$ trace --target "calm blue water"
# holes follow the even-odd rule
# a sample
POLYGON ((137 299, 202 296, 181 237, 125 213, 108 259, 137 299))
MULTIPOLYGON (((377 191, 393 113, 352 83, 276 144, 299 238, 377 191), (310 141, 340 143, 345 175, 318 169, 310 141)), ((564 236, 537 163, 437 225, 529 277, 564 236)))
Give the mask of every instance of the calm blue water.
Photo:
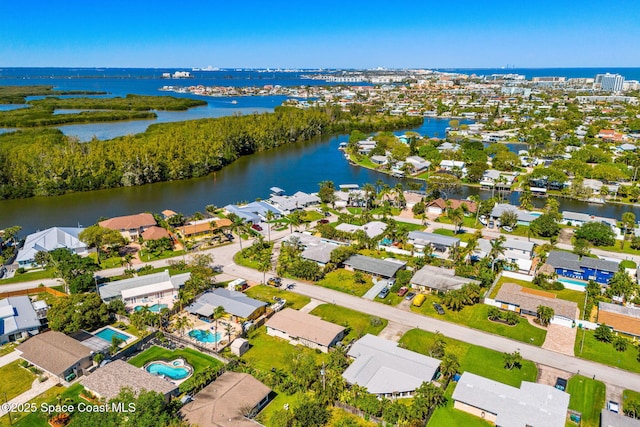
MULTIPOLYGON (((168 304, 155 304, 151 306, 147 306, 148 310, 152 312, 157 313, 164 308, 168 308, 168 304)), ((143 310, 145 306, 136 306, 134 310, 139 311, 143 310)))
POLYGON ((102 339, 111 343, 114 336, 124 341, 129 340, 130 336, 115 330, 108 327, 94 334, 96 336, 102 339))
POLYGON ((148 372, 154 375, 161 375, 169 378, 173 380, 181 380, 189 376, 190 372, 186 367, 180 367, 170 366, 164 363, 159 362, 149 364, 146 368, 147 372, 148 372))
POLYGON ((205 330, 193 330, 189 332, 189 336, 195 339, 200 342, 211 343, 215 343, 221 340, 221 335, 219 331, 214 334, 209 331, 205 330))

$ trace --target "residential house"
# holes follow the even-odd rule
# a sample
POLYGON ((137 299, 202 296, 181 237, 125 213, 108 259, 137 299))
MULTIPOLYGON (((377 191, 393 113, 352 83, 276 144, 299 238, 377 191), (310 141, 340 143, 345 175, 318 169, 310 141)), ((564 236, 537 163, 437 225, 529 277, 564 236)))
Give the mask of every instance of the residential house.
POLYGON ((24 244, 18 253, 15 261, 19 267, 28 268, 35 266, 35 256, 39 251, 50 252, 57 249, 63 248, 67 249, 73 253, 83 256, 87 254, 87 245, 79 239, 79 235, 85 228, 67 227, 53 227, 51 228, 33 233, 27 236, 24 244))
POLYGON ((416 271, 410 281, 411 288, 424 292, 447 292, 451 290, 456 290, 461 288, 466 284, 470 283, 481 284, 478 280, 460 277, 455 275, 455 270, 427 265, 416 271))
POLYGON ((415 174, 421 173, 427 171, 431 166, 431 161, 426 160, 419 156, 410 156, 405 159, 406 164, 410 165, 411 170, 415 174))
POLYGON ((33 336, 18 346, 16 350, 20 352, 20 357, 39 368, 62 381, 69 381, 84 374, 86 369, 93 365, 91 350, 76 340, 60 332, 54 331, 49 331, 33 336))
POLYGON ((271 212, 276 219, 282 216, 283 212, 268 203, 261 201, 257 201, 242 206, 236 205, 228 205, 223 208, 230 214, 232 213, 243 219, 246 222, 257 224, 266 220, 267 212, 271 212))
MULTIPOLYGON (((129 388, 136 395, 143 391, 153 391, 162 394, 167 402, 173 397, 179 395, 178 386, 172 382, 150 373, 145 369, 138 368, 122 360, 115 360, 101 367, 100 367, 80 381, 84 388, 100 399, 108 401, 118 396, 118 395, 123 388, 129 388)), ((191 370, 193 368, 185 366, 191 370)))
POLYGON ((514 206, 507 203, 500 203, 495 205, 490 214, 490 217, 495 220, 498 221, 502 215, 506 212, 514 212, 517 217, 517 224, 520 225, 529 226, 531 222, 540 216, 539 214, 532 213, 528 211, 520 209, 514 206))
POLYGON ((386 223, 379 221, 372 221, 368 223, 361 226, 344 223, 339 224, 335 228, 336 230, 351 234, 355 233, 356 231, 361 230, 365 232, 368 237, 372 239, 377 237, 383 234, 387 227, 386 223))
POLYGON ((168 209, 164 210, 160 213, 163 215, 163 219, 167 220, 172 217, 176 215, 178 215, 178 213, 172 210, 168 209))
POLYGON ((143 232, 141 236, 144 241, 155 240, 159 240, 165 238, 171 239, 171 237, 167 230, 161 227, 156 226, 152 226, 143 232))
POLYGON ((265 313, 266 309, 267 303, 253 299, 243 293, 223 288, 217 288, 212 291, 208 291, 203 294, 193 303, 185 308, 189 313, 207 318, 211 317, 214 311, 218 307, 222 307, 224 311, 233 317, 235 321, 253 320, 265 313))
POLYGON ((499 190, 510 190, 514 183, 517 175, 490 169, 485 171, 480 181, 481 189, 487 189, 489 190, 495 188, 499 190))
POLYGON ((473 374, 465 371, 460 378, 453 394, 454 408, 472 414, 500 427, 519 427, 530 426, 561 427, 565 426, 570 397, 568 393, 559 390, 552 386, 523 381, 519 388, 508 385, 473 374))
POLYGON ((15 296, 0 300, 0 345, 10 342, 16 341, 34 335, 38 334, 41 328, 46 321, 46 316, 49 306, 43 301, 34 301, 33 304, 28 296, 15 296))
POLYGON ((180 235, 186 238, 200 236, 208 235, 227 229, 232 226, 232 221, 226 218, 221 219, 217 218, 212 218, 212 219, 196 221, 191 222, 183 226, 177 227, 176 230, 180 235))
POLYGON ((274 314, 266 323, 267 334, 287 340, 291 345, 300 345, 321 351, 327 353, 329 348, 333 346, 343 338, 345 334, 345 328, 330 322, 325 321, 318 317, 289 308, 285 309, 274 314))
POLYGON ((601 217, 588 214, 568 211, 562 211, 562 223, 568 225, 576 226, 578 227, 590 222, 599 222, 604 223, 612 227, 612 229, 617 229, 617 221, 612 218, 601 217))
POLYGON ((287 245, 297 245, 303 249, 300 255, 303 259, 309 260, 315 262, 320 266, 323 267, 330 262, 332 251, 342 243, 331 240, 304 233, 295 232, 282 242, 287 245))
POLYGON ((101 221, 97 224, 102 227, 118 231, 122 234, 125 239, 132 240, 136 238, 143 232, 150 227, 158 225, 152 214, 148 213, 140 213, 140 214, 116 217, 101 221))
POLYGON ((406 263, 399 261, 384 260, 376 258, 355 254, 343 262, 345 269, 349 271, 360 271, 371 275, 375 277, 380 277, 386 279, 392 278, 401 269, 405 268, 406 263))
POLYGON ((610 129, 603 129, 599 131, 595 138, 599 138, 607 142, 622 142, 623 140, 623 134, 615 131, 616 130, 610 129))
POLYGON ((420 231, 412 231, 408 233, 408 243, 414 246, 415 251, 419 253, 424 253, 426 247, 432 248, 432 255, 438 255, 446 258, 452 249, 459 247, 460 243, 460 239, 458 238, 420 231))
POLYGON ((180 414, 188 423, 202 427, 254 427, 259 424, 252 420, 269 401, 271 389, 247 373, 225 372, 195 395, 193 400, 184 405, 180 410, 180 414))
POLYGON ((449 142, 444 142, 438 146, 437 150, 441 152, 446 151, 456 151, 460 149, 460 145, 458 144, 453 144, 449 142))
POLYGON ((511 283, 504 283, 501 287, 494 299, 496 303, 500 304, 500 308, 531 316, 537 316, 537 310, 538 306, 545 306, 554 309, 554 316, 551 320, 551 323, 569 327, 573 326, 574 320, 579 318, 579 311, 577 303, 557 298, 554 293, 524 287, 511 283))
POLYGON ((388 157, 386 155, 382 156, 383 155, 374 155, 370 157, 370 159, 374 164, 379 165, 385 165, 390 162, 389 161, 388 157))
POLYGON ((611 411, 607 409, 602 409, 600 415, 600 427, 640 427, 640 419, 632 418, 625 415, 621 413, 616 413, 611 411))
POLYGON ((439 165, 440 170, 443 170, 449 172, 460 172, 462 176, 465 176, 467 171, 466 168, 466 163, 462 161, 450 160, 442 160, 439 165))
POLYGON ((132 310, 140 306, 164 305, 169 308, 173 306, 177 299, 179 290, 190 277, 192 273, 186 273, 170 276, 168 269, 162 272, 111 282, 102 285, 98 288, 98 292, 102 300, 106 303, 116 299, 120 299, 124 302, 127 309, 132 310))
POLYGON ((444 213, 449 209, 456 209, 464 205, 469 213, 476 213, 477 206, 475 202, 469 200, 449 199, 445 200, 441 198, 439 198, 429 202, 426 206, 428 213, 436 214, 440 215, 444 213))
MULTIPOLYGON (((524 240, 522 240, 507 238, 502 245, 506 251, 502 254, 498 255, 498 259, 500 259, 511 263, 517 266, 518 271, 527 273, 530 272, 533 265, 533 260, 535 243, 524 240)), ((479 239, 477 248, 474 251, 471 258, 477 260, 488 256, 492 250, 491 241, 487 239, 479 239)))
POLYGON ((551 251, 547 257, 546 264, 552 267, 556 274, 559 276, 582 280, 586 281, 593 280, 601 284, 608 284, 609 281, 618 270, 619 266, 617 262, 595 258, 584 257, 580 258, 579 256, 569 252, 559 251, 551 251))
POLYGON ((636 337, 640 337, 640 307, 619 305, 605 302, 598 302, 598 316, 597 321, 601 324, 603 323, 617 331, 625 334, 632 335, 636 337))
POLYGON ((277 195, 272 195, 268 202, 284 214, 287 215, 294 211, 303 209, 307 207, 318 205, 321 201, 317 195, 305 193, 300 190, 291 196, 277 195))
POLYGON ((366 334, 352 345, 347 354, 354 360, 342 375, 348 384, 364 387, 370 393, 380 397, 397 398, 412 397, 416 389, 426 382, 432 381, 438 373, 441 361, 403 348, 398 347, 398 343, 369 334, 366 334))

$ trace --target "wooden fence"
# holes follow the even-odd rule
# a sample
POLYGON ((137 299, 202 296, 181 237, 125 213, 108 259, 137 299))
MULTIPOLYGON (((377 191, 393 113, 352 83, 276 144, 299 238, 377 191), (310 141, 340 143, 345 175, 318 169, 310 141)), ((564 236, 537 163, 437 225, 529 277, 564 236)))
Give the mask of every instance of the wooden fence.
POLYGON ((0 292, 0 298, 4 298, 16 296, 20 296, 37 294, 42 293, 48 293, 57 297, 69 296, 65 292, 58 291, 49 287, 41 286, 41 287, 12 291, 4 292, 0 292))

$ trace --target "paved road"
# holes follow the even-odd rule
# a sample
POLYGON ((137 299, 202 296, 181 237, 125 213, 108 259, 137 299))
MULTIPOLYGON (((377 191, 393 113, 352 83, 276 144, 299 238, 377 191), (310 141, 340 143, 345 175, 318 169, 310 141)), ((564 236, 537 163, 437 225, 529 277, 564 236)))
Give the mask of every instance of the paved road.
MULTIPOLYGON (((295 281, 286 281, 285 284, 296 283, 293 291, 327 303, 332 303, 380 317, 408 327, 414 327, 433 332, 439 331, 449 337, 502 352, 519 351, 524 358, 545 365, 587 376, 595 376, 596 379, 625 388, 638 389, 640 382, 640 375, 589 361, 569 356, 495 335, 451 323, 405 311, 386 305, 317 286, 295 281)), ((219 276, 219 280, 227 280, 239 277, 255 282, 262 282, 263 274, 255 270, 236 265, 233 261, 233 256, 240 248, 240 243, 235 243, 202 252, 213 254, 215 263, 224 265, 224 275, 219 276)), ((99 274, 106 277, 121 274, 122 268, 101 271, 99 274)), ((272 240, 279 240, 290 233, 286 231, 271 233, 272 240)), ((168 259, 149 263, 157 267, 168 265, 168 259)), ((15 284, 25 286, 21 289, 33 287, 33 284, 15 284)), ((244 242, 243 247, 250 243, 244 242)), ((438 224, 444 227, 447 224, 438 224)))

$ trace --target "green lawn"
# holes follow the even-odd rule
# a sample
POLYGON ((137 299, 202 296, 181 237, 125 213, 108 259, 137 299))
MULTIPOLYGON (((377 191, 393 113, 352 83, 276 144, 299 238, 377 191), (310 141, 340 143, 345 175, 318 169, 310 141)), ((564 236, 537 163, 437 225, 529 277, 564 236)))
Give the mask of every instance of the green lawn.
POLYGON ((221 367, 224 363, 210 356, 189 348, 181 349, 177 349, 172 351, 156 346, 154 346, 129 360, 129 363, 137 367, 143 367, 147 362, 155 360, 165 360, 169 361, 181 357, 185 359, 194 369, 196 373, 210 366, 217 368, 221 367))
POLYGON ((441 228, 442 229, 437 229, 432 232, 435 234, 437 234, 446 236, 459 238, 462 241, 466 242, 473 238, 473 234, 471 233, 461 233, 455 234, 453 230, 452 230, 441 228))
POLYGON ((589 331, 581 329, 577 331, 577 335, 574 348, 575 355, 582 358, 634 372, 640 372, 640 364, 636 359, 638 352, 634 345, 630 342, 626 351, 622 352, 616 351, 611 343, 607 343, 596 340, 594 336, 594 331, 589 331), (582 354, 580 350, 584 334, 584 344, 582 354))
POLYGON ((461 310, 456 312, 445 308, 445 315, 438 315, 433 306, 433 302, 440 302, 440 298, 434 295, 429 294, 424 304, 420 307, 411 306, 412 311, 425 315, 456 323, 465 325, 472 328, 481 330, 510 338, 516 340, 540 346, 544 343, 547 331, 529 324, 523 317, 516 326, 511 326, 501 323, 493 322, 488 319, 488 313, 490 306, 483 304, 478 304, 471 306, 466 306, 461 310))
POLYGON ((353 279, 354 272, 343 270, 345 269, 340 269, 329 273, 320 281, 316 285, 358 296, 364 295, 373 285, 371 280, 367 275, 363 275, 366 279, 364 284, 355 283, 353 279))
POLYGON ((322 304, 311 311, 311 314, 316 315, 327 321, 347 327, 348 334, 344 339, 345 343, 359 338, 366 334, 378 335, 387 325, 389 321, 377 317, 333 304, 322 304))
MULTIPOLYGON (((50 405, 65 404, 75 404, 85 400, 79 397, 84 388, 81 384, 77 383, 68 388, 56 386, 28 402, 36 403, 38 408, 42 403, 46 403, 50 405)), ((47 414, 37 410, 35 413, 13 414, 13 425, 19 427, 49 427, 47 420, 47 414), (23 415, 24 418, 17 417, 20 421, 16 423, 16 415, 23 415)))
POLYGON ((490 298, 495 298, 499 290, 504 283, 512 283, 528 288, 549 292, 555 294, 557 298, 574 302, 576 303, 580 311, 580 316, 582 316, 582 312, 584 308, 585 293, 578 291, 569 289, 557 290, 547 290, 533 284, 533 283, 521 280, 514 279, 502 276, 490 294, 490 298))
POLYGON ((303 218, 303 221, 308 222, 316 221, 321 219, 324 218, 324 215, 314 210, 310 211, 305 211, 303 218))
POLYGON ((382 303, 386 305, 395 306, 401 303, 404 299, 404 297, 401 297, 396 294, 398 293, 390 292, 387 296, 386 298, 382 299, 377 296, 374 299, 374 301, 382 303))
POLYGON ((490 427, 492 424, 480 418, 454 408, 454 402, 452 397, 456 384, 457 383, 451 382, 447 388, 445 395, 447 398, 446 406, 436 409, 428 422, 427 427, 458 427, 462 426, 467 427, 490 427))
MULTIPOLYGON (((537 377, 537 368, 533 362, 524 359, 521 369, 508 370, 504 368, 503 353, 446 337, 443 338, 446 343, 446 351, 456 355, 460 363, 460 372, 466 371, 507 384, 518 387, 522 381, 530 381, 535 382, 537 377)), ((428 350, 433 341, 436 334, 418 329, 411 329, 399 341, 407 349, 428 355, 428 350)))
POLYGON ((13 342, 12 343, 8 343, 1 346, 0 347, 0 357, 8 354, 14 351, 17 345, 17 343, 13 342))
POLYGON ((0 367, 0 378, 2 379, 0 382, 0 395, 3 399, 10 400, 26 391, 31 389, 32 384, 36 377, 36 375, 32 374, 29 370, 24 368, 19 365, 20 361, 19 359, 4 366, 0 367))
POLYGON ((252 348, 246 353, 242 357, 248 364, 254 368, 265 372, 275 368, 289 372, 291 368, 291 362, 296 355, 301 354, 312 354, 319 362, 327 357, 325 353, 319 353, 306 347, 291 345, 285 340, 267 335, 265 326, 250 333, 249 340, 252 348))
POLYGON ((401 226, 409 231, 421 231, 425 229, 426 228, 424 225, 420 224, 416 224, 407 222, 398 221, 396 223, 397 227, 401 226))
POLYGON ((582 413, 582 427, 599 427, 600 423, 600 412, 604 407, 606 388, 604 383, 593 379, 578 375, 576 375, 569 379, 566 392, 570 394, 570 399, 569 408, 582 413))
MULTIPOLYGON (((484 228, 480 222, 476 222, 476 216, 474 215, 472 216, 465 216, 463 220, 463 228, 470 228, 479 229, 484 228)), ((452 221, 444 215, 437 218, 435 222, 446 224, 452 224, 452 221)))
POLYGON ((623 410, 626 402, 633 401, 640 402, 640 392, 627 389, 623 391, 623 401, 618 403, 623 404, 623 410))
POLYGON ((55 274, 53 268, 48 270, 41 270, 30 272, 26 272, 22 274, 16 274, 14 277, 0 280, 0 285, 4 284, 8 284, 19 283, 29 281, 33 281, 45 279, 55 278, 55 274))
POLYGON ((266 302, 273 303, 274 301, 273 297, 277 297, 285 299, 287 302, 286 306, 297 310, 307 305, 310 301, 309 297, 276 288, 271 286, 263 285, 256 286, 252 286, 244 292, 250 297, 266 302))
POLYGON ((278 393, 276 397, 260 412, 256 418, 256 421, 268 427, 275 426, 271 421, 273 413, 283 409, 285 404, 289 405, 290 410, 298 406, 309 398, 308 394, 301 392, 291 395, 284 393, 278 393))
POLYGON ((185 255, 187 251, 181 250, 177 251, 173 251, 169 250, 158 253, 151 252, 143 248, 139 253, 140 261, 146 262, 158 260, 175 257, 185 255))

